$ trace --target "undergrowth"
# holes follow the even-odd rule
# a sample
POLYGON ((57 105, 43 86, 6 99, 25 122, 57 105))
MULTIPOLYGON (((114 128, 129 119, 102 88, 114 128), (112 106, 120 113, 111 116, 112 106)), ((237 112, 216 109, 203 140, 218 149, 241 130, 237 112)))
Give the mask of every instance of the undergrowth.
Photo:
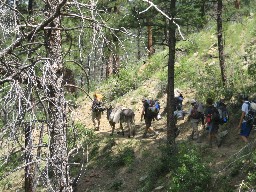
POLYGON ((209 189, 211 181, 211 173, 210 169, 207 165, 200 157, 201 156, 198 150, 194 147, 184 143, 178 146, 178 154, 172 155, 174 154, 169 154, 169 150, 165 147, 161 147, 162 156, 158 158, 155 158, 151 168, 148 173, 148 177, 143 183, 141 187, 140 191, 152 191, 156 186, 156 182, 160 178, 162 178, 162 183, 158 183, 165 186, 166 191, 179 192, 194 191, 201 192, 206 191, 209 189), (165 178, 167 174, 167 182, 165 178))

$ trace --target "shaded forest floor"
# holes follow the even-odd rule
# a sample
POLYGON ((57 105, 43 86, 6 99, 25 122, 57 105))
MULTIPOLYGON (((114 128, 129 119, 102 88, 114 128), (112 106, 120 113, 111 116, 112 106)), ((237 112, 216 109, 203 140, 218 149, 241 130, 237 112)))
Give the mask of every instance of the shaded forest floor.
MULTIPOLYGON (((121 147, 130 146, 134 148, 136 160, 131 166, 124 166, 115 168, 115 165, 105 161, 105 157, 99 155, 97 159, 93 158, 91 160, 89 153, 89 162, 86 170, 79 180, 77 186, 77 191, 81 192, 88 191, 123 191, 127 192, 138 191, 138 187, 146 176, 146 171, 151 168, 153 162, 152 157, 160 155, 159 146, 163 145, 166 141, 166 117, 164 116, 161 120, 153 121, 152 125, 153 129, 159 132, 159 135, 146 138, 142 138, 142 134, 144 133, 145 123, 140 121, 141 107, 141 102, 142 96, 136 97, 137 93, 131 93, 130 95, 126 95, 116 103, 114 105, 120 105, 131 108, 135 111, 135 118, 136 136, 133 138, 127 138, 127 131, 124 137, 117 133, 121 131, 118 124, 113 137, 110 137, 111 129, 106 117, 105 112, 102 116, 100 130, 96 131, 96 135, 103 141, 107 139, 112 142, 111 147, 108 149, 117 154, 121 147)), ((189 139, 191 132, 190 124, 186 118, 178 121, 178 128, 180 129, 180 133, 176 140, 177 144, 184 142, 184 141, 199 148, 203 157, 208 163, 212 171, 214 178, 216 178, 226 172, 230 165, 236 160, 237 156, 246 145, 243 143, 238 134, 238 130, 235 129, 238 123, 238 118, 235 116, 231 116, 230 121, 225 125, 221 126, 219 132, 228 131, 227 135, 223 137, 221 146, 214 145, 210 149, 208 145, 207 135, 204 130, 200 130, 201 134, 204 133, 201 144, 196 142, 198 141, 189 139)), ((84 100, 81 100, 78 109, 72 114, 75 116, 76 120, 82 123, 87 127, 93 129, 90 107, 91 107, 91 102, 88 98, 84 100)), ((184 104, 185 111, 188 111, 189 105, 189 100, 193 98, 193 92, 190 90, 183 93, 185 97, 184 104)), ((155 183, 155 191, 168 191, 161 184, 155 183)), ((166 106, 166 94, 164 94, 160 101, 162 108, 166 106)), ((238 175, 229 185, 234 187, 241 178, 238 175)), ((255 140, 256 135, 256 131, 254 128, 250 136, 250 140, 255 140)), ((101 148, 104 149, 109 142, 101 142, 101 148)), ((240 114, 239 107, 237 113, 240 114)), ((152 96, 154 92, 152 88, 152 96)), ((169 179, 167 175, 165 179, 169 179)))

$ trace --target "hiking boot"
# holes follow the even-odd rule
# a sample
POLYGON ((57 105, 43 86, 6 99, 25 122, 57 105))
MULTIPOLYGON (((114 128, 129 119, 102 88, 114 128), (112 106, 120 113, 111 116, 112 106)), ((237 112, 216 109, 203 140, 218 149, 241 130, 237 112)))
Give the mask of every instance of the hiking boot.
POLYGON ((95 129, 95 131, 99 131, 99 127, 95 127, 94 131, 95 129))
POLYGON ((147 138, 147 133, 144 133, 142 136, 142 138, 147 138))

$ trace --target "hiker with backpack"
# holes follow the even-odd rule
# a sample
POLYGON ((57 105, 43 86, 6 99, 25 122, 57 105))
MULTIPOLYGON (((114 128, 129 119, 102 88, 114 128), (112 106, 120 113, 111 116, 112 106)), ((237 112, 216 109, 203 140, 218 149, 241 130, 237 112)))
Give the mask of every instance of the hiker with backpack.
POLYGON ((179 92, 179 95, 175 97, 174 98, 175 111, 181 111, 182 109, 182 104, 184 99, 183 95, 179 92))
POLYGON ((145 131, 143 135, 143 138, 146 138, 148 132, 152 133, 154 135, 158 135, 158 132, 154 131, 151 127, 153 119, 156 118, 160 108, 160 106, 159 102, 157 102, 151 99, 147 100, 146 99, 142 99, 143 107, 142 106, 141 118, 141 122, 144 117, 145 125, 146 123, 145 131))
POLYGON ((93 95, 94 99, 93 100, 91 109, 92 111, 92 119, 95 130, 95 131, 99 131, 100 121, 101 119, 101 115, 104 110, 104 107, 102 105, 102 101, 101 101, 103 97, 101 94, 95 93, 93 95), (97 120, 97 125, 96 123, 97 120))
POLYGON ((217 135, 219 127, 220 117, 218 109, 213 105, 213 100, 212 98, 208 98, 206 101, 207 107, 206 105, 205 114, 205 120, 204 124, 206 124, 209 135, 208 134, 209 143, 209 147, 212 147, 212 142, 215 140, 218 146, 218 140, 217 135))
POLYGON ((194 99, 193 99, 190 101, 191 107, 188 114, 188 121, 190 121, 192 129, 192 133, 191 133, 190 137, 192 140, 195 139, 199 139, 199 132, 198 127, 201 121, 203 127, 204 125, 204 121, 203 108, 202 104, 198 102, 194 99))
POLYGON ((255 111, 256 109, 253 109, 255 105, 254 104, 256 103, 250 103, 248 99, 248 96, 244 95, 242 98, 243 103, 242 106, 242 111, 239 123, 237 127, 237 129, 240 129, 240 135, 242 140, 246 143, 248 143, 248 138, 252 129, 254 121, 255 115, 255 111))
POLYGON ((225 105, 224 99, 221 99, 217 102, 216 102, 214 106, 218 109, 220 117, 220 119, 219 124, 222 125, 228 122, 229 118, 229 115, 226 104, 225 105))

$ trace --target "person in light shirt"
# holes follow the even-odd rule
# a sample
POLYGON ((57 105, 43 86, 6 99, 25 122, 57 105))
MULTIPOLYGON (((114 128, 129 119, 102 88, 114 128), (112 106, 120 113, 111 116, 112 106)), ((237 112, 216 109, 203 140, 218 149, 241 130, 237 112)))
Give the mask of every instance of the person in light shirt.
POLYGON ((246 95, 242 97, 243 104, 242 105, 242 111, 239 123, 237 127, 237 129, 240 129, 240 135, 242 140, 246 143, 248 142, 248 138, 252 129, 253 125, 253 124, 248 123, 245 119, 245 118, 249 111, 249 108, 250 104, 248 100, 248 95, 247 97, 246 95))

